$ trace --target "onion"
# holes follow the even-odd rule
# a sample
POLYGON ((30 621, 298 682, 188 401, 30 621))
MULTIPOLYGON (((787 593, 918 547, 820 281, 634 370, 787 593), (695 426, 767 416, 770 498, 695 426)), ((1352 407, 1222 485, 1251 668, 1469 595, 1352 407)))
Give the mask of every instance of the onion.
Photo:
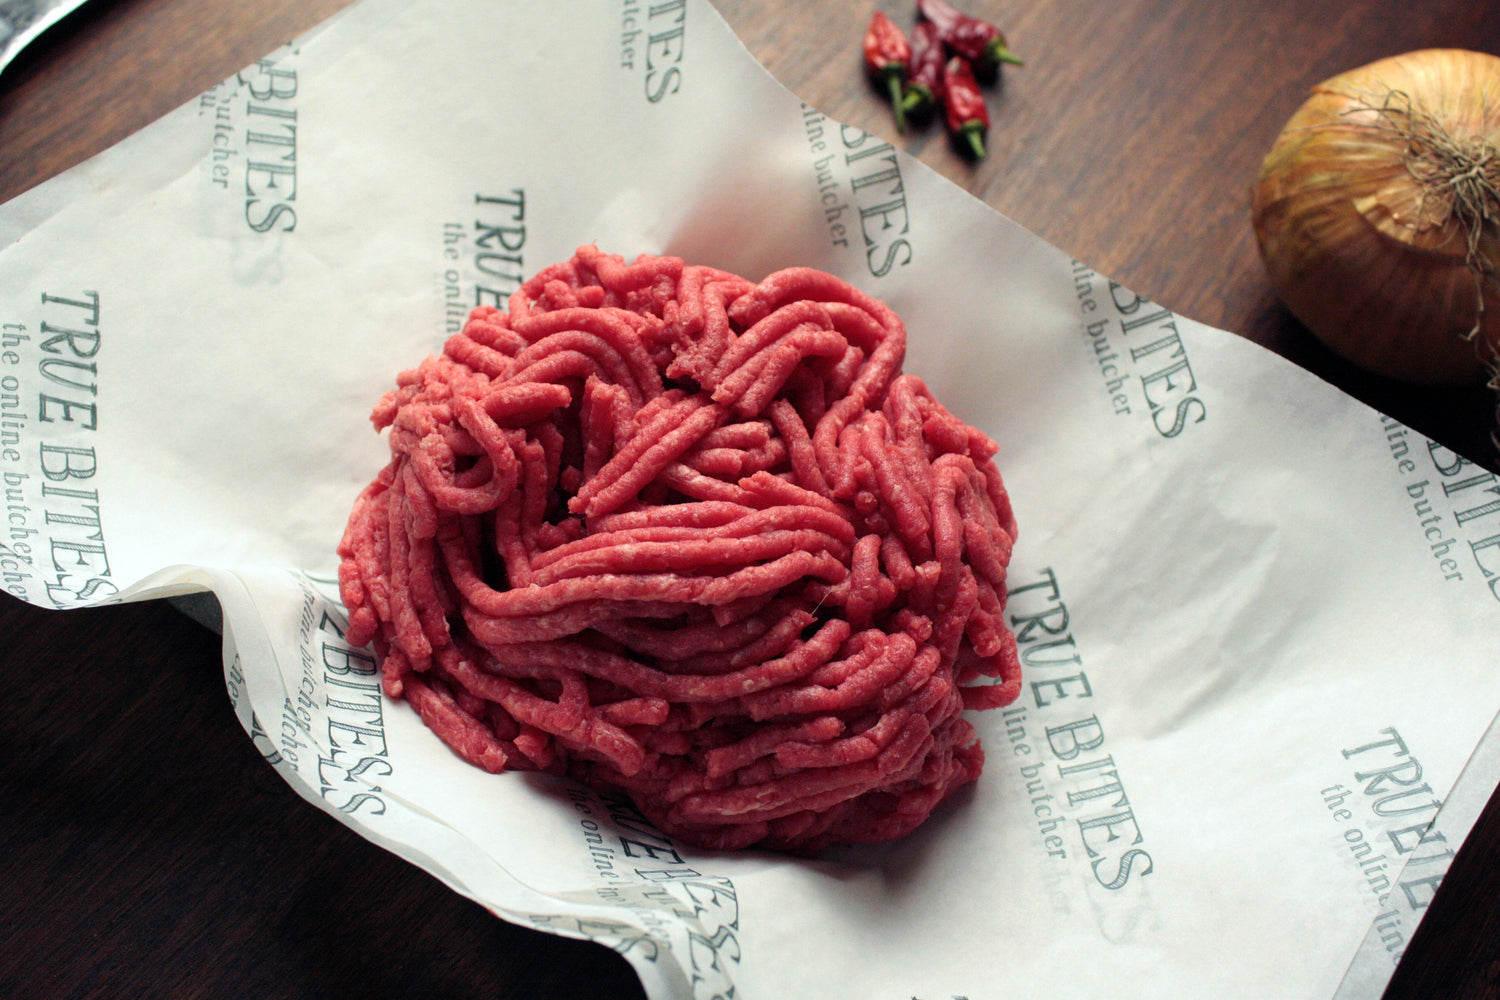
POLYGON ((1323 81, 1286 124, 1263 163, 1252 196, 1252 221, 1269 278, 1289 310, 1333 351, 1362 368, 1386 376, 1425 384, 1454 385, 1477 381, 1493 369, 1500 338, 1500 136, 1500 57, 1460 50, 1430 48, 1380 60, 1323 81))

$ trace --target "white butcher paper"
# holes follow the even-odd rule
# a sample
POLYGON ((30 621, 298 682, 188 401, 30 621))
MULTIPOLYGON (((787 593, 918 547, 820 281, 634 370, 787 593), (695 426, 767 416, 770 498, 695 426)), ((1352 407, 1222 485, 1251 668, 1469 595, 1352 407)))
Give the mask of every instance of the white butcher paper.
POLYGON ((1038 239, 888 144, 809 108, 765 74, 707 2, 362 2, 112 149, 0 207, 0 473, 6 500, 0 580, 13 596, 49 608, 211 593, 221 609, 227 691, 254 745, 304 798, 512 922, 609 945, 629 959, 652 998, 1000 1000, 1015 997, 1376 998, 1500 771, 1486 733, 1500 705, 1500 481, 1247 340, 1169 312, 1038 239), (704 853, 667 840, 623 800, 538 774, 487 775, 458 761, 405 706, 381 695, 370 652, 345 645, 334 550, 354 497, 388 457, 367 415, 398 372, 437 350, 474 304, 501 303, 518 280, 590 243, 619 255, 672 254, 756 278, 790 264, 825 268, 890 303, 909 325, 909 365, 957 415, 993 436, 1020 524, 1007 608, 1026 666, 1020 700, 974 718, 989 755, 984 775, 901 842, 797 858, 764 852, 704 853), (1462 771, 1466 797, 1431 826, 1462 771))

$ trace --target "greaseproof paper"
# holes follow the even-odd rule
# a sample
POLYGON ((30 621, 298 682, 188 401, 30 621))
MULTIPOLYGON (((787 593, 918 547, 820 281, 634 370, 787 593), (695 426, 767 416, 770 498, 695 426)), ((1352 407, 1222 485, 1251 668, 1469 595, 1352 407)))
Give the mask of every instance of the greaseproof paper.
MULTIPOLYGON (((312 34, 252 65, 117 147, 0 208, 0 473, 6 506, 0 581, 12 595, 51 609, 212 591, 222 609, 227 691, 251 740, 301 796, 510 921, 608 945, 630 960, 652 998, 1002 998, 1041 991, 1080 998, 1377 996, 1477 809, 1431 826, 1500 706, 1500 481, 1244 339, 1173 314, 1024 231, 879 138, 836 122, 777 86, 702 0, 549 3, 365 0, 312 34), (989 753, 985 776, 904 841, 807 858, 698 852, 664 838, 626 800, 537 774, 488 775, 458 761, 406 707, 382 697, 371 652, 344 643, 334 550, 355 495, 386 460, 366 415, 398 373, 438 349, 475 305, 501 305, 525 276, 591 242, 623 256, 669 253, 755 278, 798 263, 831 271, 887 301, 910 327, 909 366, 954 413, 992 435, 1020 523, 1008 609, 1027 674, 1016 704, 975 718, 989 753)), ((1479 755, 1464 787, 1493 789, 1495 766, 1479 755)))

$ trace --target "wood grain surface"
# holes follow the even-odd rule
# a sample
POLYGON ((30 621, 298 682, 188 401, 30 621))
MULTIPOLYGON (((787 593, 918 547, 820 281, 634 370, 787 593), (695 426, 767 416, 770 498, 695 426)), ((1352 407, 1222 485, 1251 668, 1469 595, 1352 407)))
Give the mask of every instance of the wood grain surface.
MULTIPOLYGON (((0 596, 0 668, 9 682, 0 740, 0 996, 23 1000, 71 997, 358 998, 641 998, 633 971, 611 951, 506 924, 302 802, 259 757, 234 718, 225 696, 218 637, 162 603, 57 613, 0 596)), ((991 103, 990 157, 969 163, 935 128, 897 136, 888 108, 859 70, 859 36, 874 5, 909 25, 911 5, 810 0, 720 0, 718 7, 752 52, 790 90, 829 116, 887 136, 978 198, 1107 276, 1179 313, 1251 338, 1489 468, 1500 469, 1493 438, 1495 400, 1489 391, 1418 390, 1361 374, 1320 347, 1281 307, 1266 282, 1248 221, 1248 191, 1261 156, 1312 83, 1379 57, 1424 47, 1463 47, 1500 54, 1500 0, 1267 0, 1245 4, 1163 0, 969 0, 967 8, 1001 23, 1026 67, 1009 71, 991 103)), ((8 199, 120 140, 344 7, 347 0, 93 0, 47 33, 0 75, 0 202, 8 199)), ((1395 974, 1388 998, 1500 996, 1500 807, 1493 801, 1455 863, 1395 974)))

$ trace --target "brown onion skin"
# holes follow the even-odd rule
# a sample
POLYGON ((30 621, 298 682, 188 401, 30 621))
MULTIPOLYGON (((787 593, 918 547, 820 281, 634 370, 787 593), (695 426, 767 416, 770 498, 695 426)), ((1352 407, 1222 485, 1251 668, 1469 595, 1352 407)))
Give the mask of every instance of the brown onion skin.
POLYGON ((1367 108, 1394 92, 1407 95, 1457 143, 1500 145, 1500 57, 1460 50, 1430 48, 1383 59, 1323 81, 1290 119, 1265 158, 1251 194, 1252 222, 1271 283, 1290 312, 1331 350, 1361 368, 1387 377, 1429 385, 1457 385, 1477 382, 1489 374, 1500 337, 1500 288, 1492 270, 1500 261, 1500 233, 1493 219, 1481 228, 1478 253, 1491 267, 1484 289, 1485 310, 1478 335, 1470 338, 1478 313, 1475 270, 1467 254, 1466 230, 1438 199, 1428 198, 1402 158, 1407 142, 1395 134, 1370 129, 1380 116, 1367 108))

